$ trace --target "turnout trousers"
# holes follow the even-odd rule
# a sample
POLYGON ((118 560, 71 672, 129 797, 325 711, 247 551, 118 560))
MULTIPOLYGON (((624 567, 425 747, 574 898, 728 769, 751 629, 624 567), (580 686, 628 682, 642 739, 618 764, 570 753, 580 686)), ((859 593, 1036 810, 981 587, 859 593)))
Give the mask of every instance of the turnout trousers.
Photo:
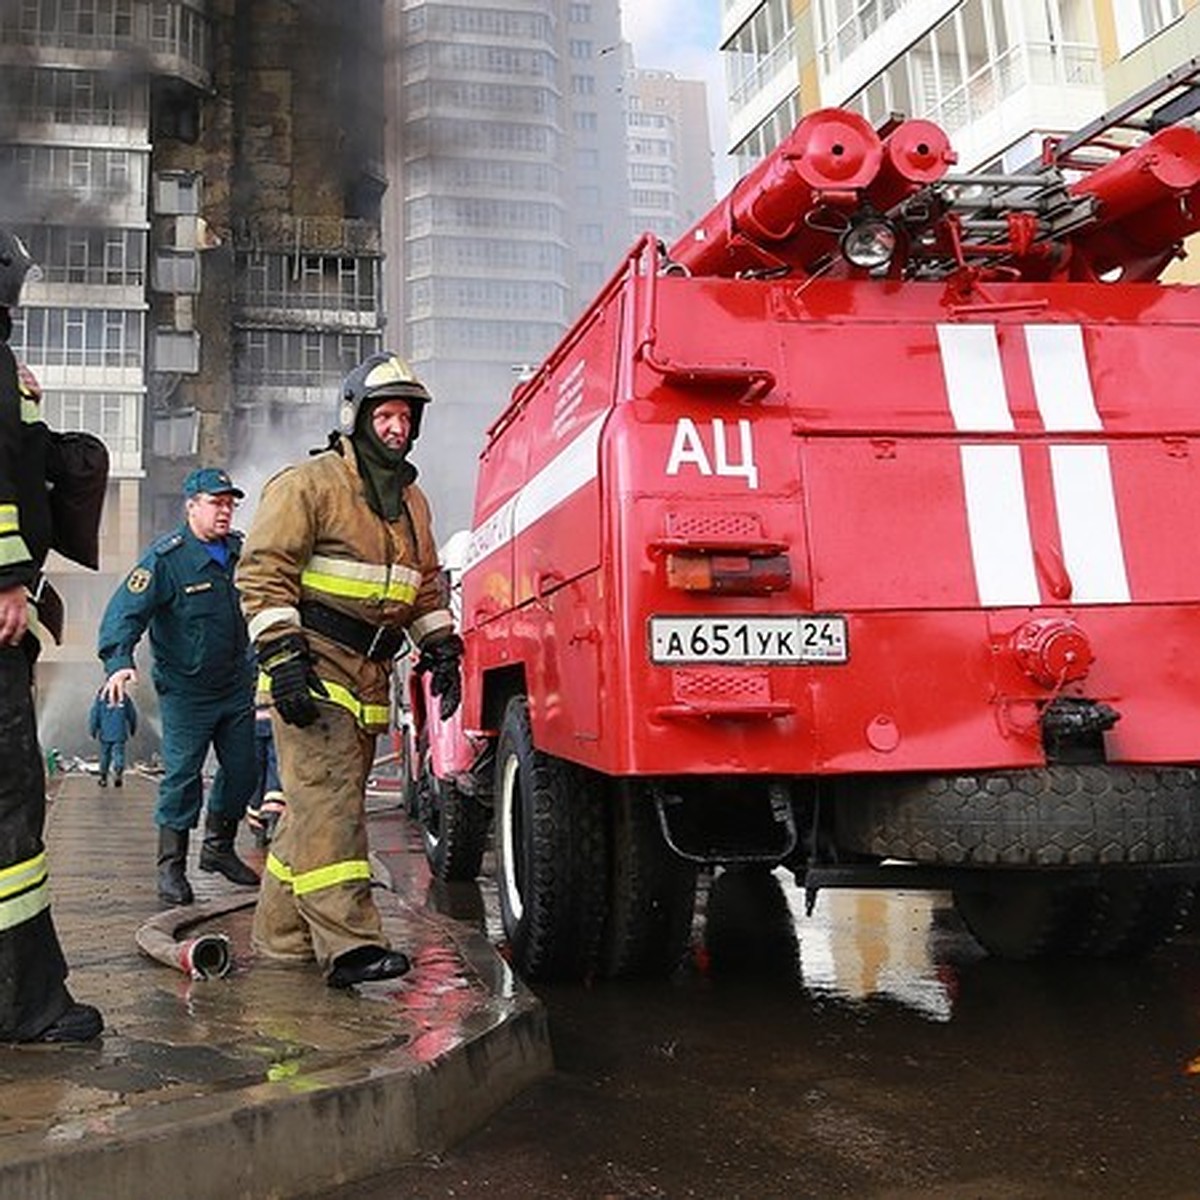
POLYGON ((270 847, 254 916, 253 945, 264 957, 294 962, 315 960, 327 974, 334 959, 354 948, 369 946, 389 948, 371 892, 364 791, 375 753, 376 736, 363 730, 350 712, 332 703, 319 703, 320 720, 303 729, 288 725, 272 714, 275 745, 286 806, 270 847))
POLYGON ((22 647, 1 646, 0 651, 0 813, 0 1041, 26 1041, 37 1037, 67 1011, 73 1001, 66 987, 67 966, 51 917, 43 833, 46 807, 44 766, 37 734, 32 689, 32 659, 22 647))
POLYGON ((198 693, 193 689, 156 678, 162 722, 162 756, 165 772, 159 784, 155 816, 156 825, 185 832, 197 826, 203 802, 202 770, 210 744, 215 752, 218 767, 207 802, 210 815, 240 821, 258 780, 254 727, 253 692, 240 686, 217 694, 198 693))

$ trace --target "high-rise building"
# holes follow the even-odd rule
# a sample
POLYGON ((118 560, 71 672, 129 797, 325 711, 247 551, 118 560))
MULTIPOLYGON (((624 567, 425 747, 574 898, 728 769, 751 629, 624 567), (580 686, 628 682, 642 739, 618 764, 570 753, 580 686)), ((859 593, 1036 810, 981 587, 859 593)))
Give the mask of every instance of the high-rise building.
POLYGON ((1200 52, 1200 12, 1194 0, 782 0, 726 0, 722 20, 722 48, 726 54, 731 148, 744 172, 777 144, 803 114, 826 105, 857 109, 878 126, 895 113, 934 120, 949 133, 965 170, 987 165, 1016 170, 1037 160, 1044 136, 1067 133, 1200 52))
POLYGON ((94 636, 102 605, 145 541, 179 521, 181 478, 200 463, 228 463, 251 487, 332 427, 343 372, 381 343, 382 54, 382 0, 0 0, 0 220, 19 228, 42 267, 43 279, 28 287, 14 327, 14 348, 40 378, 46 419, 57 428, 90 430, 108 443, 112 467, 99 578, 52 557, 49 566, 69 605, 68 644, 50 654, 44 685, 73 666, 95 682, 94 636))
POLYGON ((388 339, 408 357, 435 399, 417 457, 423 464, 440 536, 469 522, 475 458, 490 424, 525 366, 538 362, 563 332, 582 300, 612 268, 614 230, 624 237, 628 210, 621 89, 620 24, 617 0, 503 0, 405 0, 388 6, 389 40, 397 48, 388 77, 388 170, 391 186, 386 202, 388 339))
POLYGON ((632 67, 626 74, 625 87, 630 190, 631 232, 635 237, 648 229, 668 241, 685 231, 710 209, 715 199, 712 151, 708 125, 706 85, 701 81, 680 79, 670 72, 632 67))
POLYGON ((687 225, 690 211, 711 201, 711 164, 703 86, 636 69, 621 33, 618 0, 405 0, 388 6, 389 42, 397 49, 388 73, 388 194, 385 201, 388 340, 407 356, 435 398, 418 453, 441 537, 470 522, 475 462, 488 428, 522 373, 539 362, 618 265, 636 233, 649 226, 673 232, 687 225))
POLYGON ((399 49, 389 76, 388 165, 393 187, 386 204, 388 338, 394 348, 406 354, 434 397, 417 456, 424 465, 439 535, 469 522, 471 469, 500 396, 512 385, 514 365, 537 359, 563 326, 569 307, 570 278, 567 196, 562 169, 568 146, 559 25, 556 0, 490 6, 458 0, 435 4, 418 0, 390 7, 391 37, 399 49))

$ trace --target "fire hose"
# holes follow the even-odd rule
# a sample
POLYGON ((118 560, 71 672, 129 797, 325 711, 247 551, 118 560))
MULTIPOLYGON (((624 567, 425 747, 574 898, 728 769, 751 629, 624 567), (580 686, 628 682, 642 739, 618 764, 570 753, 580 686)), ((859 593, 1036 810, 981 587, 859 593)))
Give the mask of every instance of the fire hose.
POLYGON ((203 933, 179 941, 178 934, 206 921, 254 905, 258 895, 247 897, 231 897, 182 908, 169 909, 146 922, 136 931, 135 940, 140 950, 151 958, 182 971, 194 979, 213 979, 225 976, 233 965, 228 936, 222 933, 203 933))

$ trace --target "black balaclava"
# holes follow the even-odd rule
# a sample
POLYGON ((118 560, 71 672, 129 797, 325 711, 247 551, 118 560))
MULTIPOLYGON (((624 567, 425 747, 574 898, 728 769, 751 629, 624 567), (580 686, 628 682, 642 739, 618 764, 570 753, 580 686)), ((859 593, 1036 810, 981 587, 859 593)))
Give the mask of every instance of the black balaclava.
MULTIPOLYGON (((406 460, 412 443, 411 435, 401 450, 393 450, 381 441, 374 431, 371 415, 379 404, 398 397, 378 395, 360 407, 351 439, 356 451, 369 506, 388 522, 396 521, 407 509, 403 499, 403 491, 417 478, 417 469, 406 460)), ((416 403, 407 397, 399 397, 408 401, 411 413, 416 403)))

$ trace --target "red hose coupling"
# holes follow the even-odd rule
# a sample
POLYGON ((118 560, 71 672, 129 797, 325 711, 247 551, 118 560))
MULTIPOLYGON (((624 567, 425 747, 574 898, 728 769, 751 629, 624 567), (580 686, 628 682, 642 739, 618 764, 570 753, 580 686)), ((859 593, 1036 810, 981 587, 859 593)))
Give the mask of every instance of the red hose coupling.
POLYGON ((1011 637, 1011 647, 1022 670, 1033 681, 1045 687, 1056 687, 1085 678, 1095 657, 1086 634, 1075 621, 1060 617, 1048 617, 1027 621, 1015 630, 1011 637))

